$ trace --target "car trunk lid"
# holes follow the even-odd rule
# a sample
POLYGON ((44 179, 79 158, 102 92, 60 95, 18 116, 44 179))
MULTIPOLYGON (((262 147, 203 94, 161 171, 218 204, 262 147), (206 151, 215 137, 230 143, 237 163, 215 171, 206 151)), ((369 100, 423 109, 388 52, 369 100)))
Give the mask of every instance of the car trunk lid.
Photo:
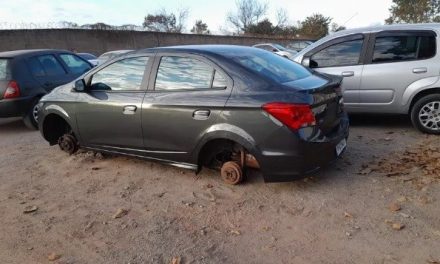
POLYGON ((320 75, 312 75, 306 78, 283 84, 290 89, 294 89, 295 91, 308 94, 309 102, 308 102, 315 117, 316 121, 316 125, 324 135, 328 136, 339 127, 343 111, 343 102, 341 89, 340 87, 342 78, 335 76, 324 75, 318 74, 320 75))

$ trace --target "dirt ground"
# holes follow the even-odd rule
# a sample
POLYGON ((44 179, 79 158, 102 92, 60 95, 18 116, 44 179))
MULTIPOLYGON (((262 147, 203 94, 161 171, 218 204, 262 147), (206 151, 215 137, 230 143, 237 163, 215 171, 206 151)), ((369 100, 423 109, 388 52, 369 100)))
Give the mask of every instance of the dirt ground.
POLYGON ((51 147, 43 140, 38 132, 27 130, 19 120, 0 120, 0 263, 254 263, 440 263, 440 167, 426 163, 439 161, 437 154, 440 146, 440 137, 424 135, 414 130, 405 117, 358 116, 353 119, 348 149, 341 160, 310 178, 292 183, 265 184, 258 172, 252 172, 247 182, 240 186, 225 186, 216 172, 207 170, 196 176, 193 172, 133 158, 119 157, 105 157, 85 152, 70 156, 60 151, 57 146, 51 147), (421 158, 405 158, 424 148, 421 158), (429 162, 423 155, 433 155, 429 162))

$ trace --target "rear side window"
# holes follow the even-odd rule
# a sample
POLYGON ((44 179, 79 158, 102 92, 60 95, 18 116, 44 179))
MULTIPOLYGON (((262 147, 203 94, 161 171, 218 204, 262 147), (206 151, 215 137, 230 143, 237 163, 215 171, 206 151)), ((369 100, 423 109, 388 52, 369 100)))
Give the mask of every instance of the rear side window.
POLYGON ((75 74, 81 74, 91 69, 91 66, 86 62, 80 58, 74 55, 70 54, 61 54, 60 57, 65 63, 70 70, 72 72, 75 74))
POLYGON ((50 76, 65 75, 66 73, 62 66, 61 65, 53 55, 44 55, 36 57, 36 60, 40 63, 42 68, 43 68, 45 75, 50 76))
POLYGON ((103 69, 97 72, 92 76, 91 87, 92 90, 111 90, 115 91, 134 90, 141 90, 141 86, 146 66, 148 62, 149 57, 138 57, 136 58, 129 58, 121 60, 111 64, 103 69))
POLYGON ((311 72, 301 65, 292 61, 275 54, 274 53, 256 49, 239 49, 237 50, 229 50, 221 51, 220 53, 227 58, 237 63, 243 67, 263 77, 279 83, 286 83, 311 76, 311 72))
POLYGON ((362 48, 363 43, 363 39, 359 39, 340 43, 327 47, 311 56, 310 66, 311 68, 334 67, 355 65, 359 64, 362 48))
POLYGON ((413 34, 406 36, 381 36, 377 37, 375 42, 373 58, 372 62, 374 63, 395 62, 417 60, 427 59, 435 56, 436 50, 436 42, 434 36, 418 36, 413 34))
MULTIPOLYGON (((155 90, 180 90, 203 89, 211 89, 215 72, 214 68, 207 64, 199 60, 193 58, 172 56, 166 56, 161 58, 161 60, 158 71, 155 84, 155 90)), ((224 86, 224 76, 218 78, 217 76, 216 85, 224 86), (223 79, 223 85, 222 82, 222 77, 223 79)))
POLYGON ((0 80, 5 80, 7 78, 8 64, 8 59, 0 59, 0 80))

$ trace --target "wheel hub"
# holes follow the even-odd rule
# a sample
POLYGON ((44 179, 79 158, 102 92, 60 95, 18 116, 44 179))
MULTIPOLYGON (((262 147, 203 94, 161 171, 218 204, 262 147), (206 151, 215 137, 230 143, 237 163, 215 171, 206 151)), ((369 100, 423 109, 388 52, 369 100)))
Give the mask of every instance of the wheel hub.
POLYGON ((76 152, 78 148, 78 144, 76 139, 73 135, 69 134, 64 134, 63 136, 59 138, 58 143, 60 147, 60 149, 70 154, 72 154, 76 152))
POLYGON ((436 131, 440 131, 440 101, 433 101, 426 104, 420 109, 418 117, 421 124, 426 128, 430 130, 436 131))
POLYGON ((32 111, 32 115, 36 123, 38 123, 38 113, 40 109, 40 107, 38 103, 33 107, 32 111))
POLYGON ((224 181, 229 184, 235 185, 241 182, 243 177, 242 169, 238 163, 231 161, 229 162, 224 163, 221 169, 221 175, 224 181))

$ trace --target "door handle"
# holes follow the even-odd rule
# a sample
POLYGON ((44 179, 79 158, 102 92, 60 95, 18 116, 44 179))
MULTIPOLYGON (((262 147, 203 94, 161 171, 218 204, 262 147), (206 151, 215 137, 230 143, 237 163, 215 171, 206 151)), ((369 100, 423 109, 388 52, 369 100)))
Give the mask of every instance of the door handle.
POLYGON ((137 107, 132 105, 127 105, 129 106, 124 106, 123 110, 123 114, 130 115, 136 114, 135 113, 137 109, 137 107))
POLYGON ((423 68, 415 68, 413 69, 413 73, 417 74, 426 73, 427 73, 428 69, 425 67, 421 67, 423 68))
POLYGON ((210 110, 197 110, 193 112, 193 118, 196 120, 207 120, 209 118, 210 114, 210 110))
POLYGON ((345 71, 341 73, 341 76, 344 77, 351 77, 355 75, 356 74, 352 71, 345 71))

